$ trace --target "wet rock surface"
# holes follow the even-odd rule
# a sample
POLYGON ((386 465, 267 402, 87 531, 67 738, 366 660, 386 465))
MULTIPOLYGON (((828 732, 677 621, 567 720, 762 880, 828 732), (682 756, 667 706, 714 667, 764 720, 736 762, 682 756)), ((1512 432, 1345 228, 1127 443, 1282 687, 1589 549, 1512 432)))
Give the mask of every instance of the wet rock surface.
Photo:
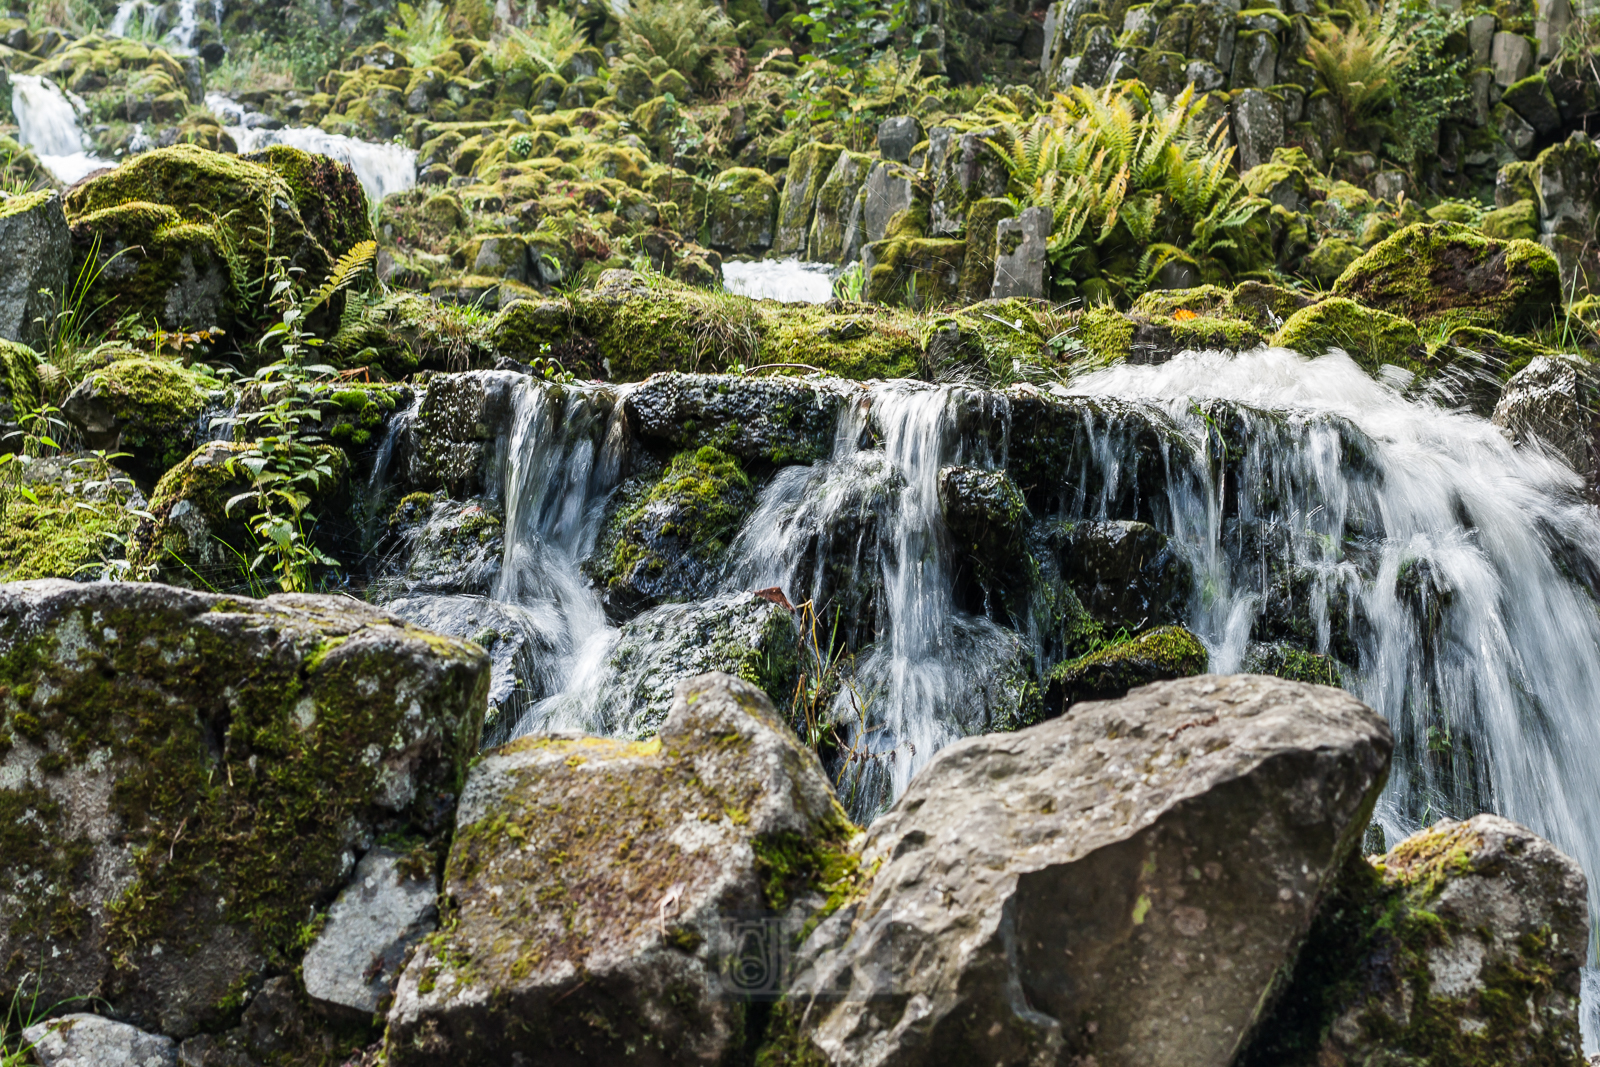
POLYGON ((830 1063, 935 1063, 961 1057, 1051 1062, 1092 1055, 1099 1064, 1230 1063, 1260 1017, 1340 864, 1356 848, 1386 774, 1391 744, 1388 726, 1367 708, 1339 691, 1250 675, 1161 682, 1113 702, 1080 705, 1070 717, 1013 734, 965 740, 943 750, 866 836, 862 865, 877 871, 865 898, 822 925, 800 951, 800 974, 788 1007, 805 1042, 830 1063))
POLYGON ((749 1008, 729 992, 723 962, 732 952, 738 917, 787 913, 793 930, 822 903, 809 862, 841 850, 850 832, 814 755, 799 744, 758 689, 727 675, 710 674, 682 683, 656 740, 646 743, 569 735, 530 736, 486 756, 468 778, 444 886, 456 906, 455 922, 412 957, 390 1010, 387 1052, 391 1065, 500 1062, 600 1063, 648 1047, 653 1063, 726 1063, 742 1047, 749 1008))
POLYGON ((837 382, 814 383, 781 377, 752 378, 735 376, 666 374, 653 376, 637 388, 628 392, 625 405, 632 430, 648 442, 659 442, 678 449, 712 445, 743 460, 755 460, 772 464, 809 463, 827 456, 832 447, 838 411, 845 394, 837 382))

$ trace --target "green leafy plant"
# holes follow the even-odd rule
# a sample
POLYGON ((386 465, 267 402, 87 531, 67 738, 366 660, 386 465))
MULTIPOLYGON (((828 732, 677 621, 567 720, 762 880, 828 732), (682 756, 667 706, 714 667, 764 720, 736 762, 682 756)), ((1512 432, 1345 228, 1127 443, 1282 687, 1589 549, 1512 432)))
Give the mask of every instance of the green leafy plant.
POLYGON ((415 64, 422 65, 443 49, 449 39, 448 12, 441 0, 428 0, 418 7, 402 1, 396 7, 395 21, 385 27, 385 35, 392 46, 415 64))
POLYGON ((549 73, 557 73, 569 57, 587 44, 586 33, 574 18, 564 11, 557 8, 543 12, 526 27, 510 27, 498 47, 499 57, 510 63, 524 58, 539 69, 549 73))
POLYGON ((1319 24, 1317 35, 1308 42, 1308 57, 1318 75, 1339 104, 1348 130, 1368 121, 1398 93, 1397 77, 1410 58, 1414 45, 1406 37, 1401 24, 1401 6, 1398 0, 1390 0, 1378 13, 1370 13, 1362 3, 1351 13, 1348 27, 1332 20, 1319 24))
POLYGON ((1164 263, 1176 258, 1192 259, 1204 272, 1227 273, 1221 256, 1239 251, 1242 230, 1266 203, 1249 198, 1232 171, 1233 148, 1226 144, 1224 122, 1200 130, 1192 84, 1171 101, 1109 86, 1096 92, 1080 87, 1058 98, 1027 127, 1005 122, 998 138, 987 140, 1009 172, 1008 195, 1019 209, 1040 205, 1050 210, 1052 223, 1047 252, 1059 280, 1109 260, 1137 258, 1134 270, 1105 276, 1131 296, 1147 286, 1164 263))
POLYGON ((739 56, 736 26, 718 5, 694 0, 630 0, 620 18, 624 48, 643 58, 658 57, 672 69, 682 74, 696 89, 703 90, 731 79, 735 74, 739 56))
POLYGON ((832 284, 832 293, 835 298, 848 302, 857 302, 862 299, 865 289, 866 277, 864 269, 860 261, 854 261, 834 278, 832 284))
POLYGON ((1450 38, 1464 29, 1465 18, 1461 14, 1418 0, 1400 0, 1399 33, 1407 43, 1407 51, 1395 75, 1395 84, 1405 88, 1393 96, 1393 109, 1388 123, 1378 128, 1387 134, 1384 144, 1386 155, 1408 167, 1436 153, 1441 121, 1462 108, 1469 98, 1470 57, 1451 48, 1450 38))

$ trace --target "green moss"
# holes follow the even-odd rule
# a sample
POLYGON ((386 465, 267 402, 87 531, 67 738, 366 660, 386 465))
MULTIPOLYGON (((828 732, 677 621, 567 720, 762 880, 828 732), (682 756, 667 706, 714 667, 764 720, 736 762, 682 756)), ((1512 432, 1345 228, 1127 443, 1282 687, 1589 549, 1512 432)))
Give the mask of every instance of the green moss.
POLYGON ((1485 236, 1501 240, 1523 240, 1536 241, 1539 237, 1539 214, 1536 202, 1531 199, 1521 199, 1507 207, 1488 212, 1483 218, 1480 227, 1485 236))
POLYGON ((1334 297, 1302 309, 1289 318, 1273 339, 1273 345, 1289 348, 1308 356, 1319 356, 1334 348, 1343 349, 1370 374, 1376 374, 1384 364, 1393 364, 1415 371, 1421 369, 1422 341, 1416 326, 1404 318, 1368 308, 1347 299, 1334 297))
POLYGON ((342 254, 358 243, 374 238, 368 201, 362 185, 349 167, 325 155, 308 153, 286 145, 274 145, 248 158, 264 164, 284 180, 290 189, 304 225, 331 253, 342 254))
POLYGON ((1205 673, 1209 658, 1205 648, 1193 634, 1181 627, 1168 626, 1154 629, 1088 653, 1078 658, 1058 665, 1050 674, 1046 707, 1063 708, 1078 700, 1120 696, 1131 688, 1157 681, 1205 673))
POLYGON ((614 519, 619 531, 604 578, 609 588, 628 582, 637 584, 645 575, 660 575, 679 556, 704 564, 719 558, 753 502, 750 483, 735 458, 710 445, 676 455, 658 482, 633 506, 614 519))
POLYGON ((1194 318, 1169 320, 1174 344, 1180 349, 1205 350, 1216 349, 1240 352, 1260 347, 1264 340, 1262 332, 1251 323, 1240 319, 1208 316, 1199 316, 1194 318))
POLYGON ((178 363, 162 359, 139 357, 117 361, 90 374, 83 385, 119 428, 117 446, 131 454, 134 469, 162 474, 186 457, 192 449, 200 417, 209 395, 196 376, 178 363))
POLYGON ((997 225, 1000 221, 1014 216, 1015 208, 1009 199, 997 197, 977 200, 969 205, 966 217, 967 234, 966 251, 960 277, 958 297, 962 302, 973 302, 987 299, 992 291, 996 254, 997 225))
MULTIPOLYGON (((244 261, 233 258, 231 238, 211 221, 196 221, 168 205, 143 201, 129 201, 73 215, 72 228, 79 248, 98 247, 99 273, 85 303, 94 310, 96 321, 107 324, 130 314, 173 330, 196 330, 227 323, 243 299, 244 261)), ((87 264, 87 256, 75 269, 82 271, 87 264)))
MULTIPOLYGON (((25 411, 38 408, 41 397, 38 371, 39 359, 32 349, 17 342, 0 340, 0 420, 5 418, 4 406, 9 404, 11 418, 4 421, 13 421, 25 411)), ((0 451, 12 446, 14 443, 0 444, 0 451)))
POLYGON ((707 220, 702 241, 707 245, 737 253, 760 252, 771 246, 777 219, 779 197, 775 180, 764 171, 753 168, 732 168, 720 174, 710 186, 706 210, 707 220))
MULTIPOLYGON (((867 297, 873 301, 903 305, 919 310, 941 308, 957 301, 966 248, 965 241, 937 238, 892 236, 867 248, 876 261, 867 281, 867 297)), ((900 233, 912 231, 911 223, 905 222, 900 233)))
MULTIPOLYGON (((67 609, 38 629, 25 630, 14 614, 0 633, 0 711, 8 725, 35 716, 48 749, 72 767, 116 768, 108 804, 129 852, 126 879, 107 904, 102 936, 115 972, 132 975, 152 946, 187 957, 206 944, 210 931, 192 920, 221 902, 222 914, 273 967, 292 968, 298 955, 297 934, 309 911, 343 881, 351 823, 390 819, 396 829, 433 824, 434 787, 458 788, 476 746, 487 679, 479 654, 464 643, 438 639, 431 645, 448 660, 427 725, 442 737, 440 757, 451 771, 417 797, 416 806, 386 817, 380 807, 393 773, 366 753, 402 748, 424 728, 401 695, 414 678, 409 657, 324 657, 313 667, 308 660, 325 635, 308 626, 279 629, 286 653, 263 658, 255 644, 166 598, 134 597, 125 609, 107 599, 67 609), (462 721, 440 719, 445 707, 470 709, 462 721), (230 686, 225 710, 218 704, 219 678, 230 686)), ((65 875, 84 852, 63 836, 64 817, 26 787, 0 789, 0 862, 10 883, 18 877, 17 861, 54 872, 50 893, 73 884, 65 875), (23 807, 39 813, 33 823, 12 817, 23 807), (3 835, 24 832, 36 839, 11 843, 3 835)), ((0 961, 4 977, 14 979, 27 959, 0 961)), ((238 606, 218 601, 211 614, 231 614, 238 606)), ((422 631, 403 631, 414 644, 422 631)))
POLYGON ((1229 294, 1228 290, 1215 285, 1207 284, 1187 289, 1158 289, 1147 291, 1135 301, 1132 310, 1146 315, 1170 317, 1179 311, 1186 311, 1198 315, 1208 315, 1225 305, 1229 294))
POLYGON ((0 201, 0 219, 6 218, 32 211, 47 202, 54 191, 47 189, 42 189, 36 191, 7 197, 0 201))
POLYGON ((1095 306, 1083 313, 1079 323, 1078 335, 1088 352, 1091 360, 1096 363, 1107 363, 1125 360, 1130 350, 1134 326, 1132 321, 1110 306, 1095 306))
POLYGON ((1329 237, 1318 244, 1303 260, 1302 269, 1305 274, 1322 285, 1332 285, 1363 253, 1361 246, 1353 241, 1340 237, 1329 237))
POLYGON ((1525 240, 1499 241, 1452 223, 1411 225, 1380 243, 1351 264, 1334 287, 1335 294, 1422 324, 1448 321, 1510 331, 1548 321, 1561 301, 1559 268, 1553 255, 1541 246, 1525 240))
POLYGON ((53 486, 39 485, 33 487, 38 503, 16 496, 6 506, 0 520, 0 581, 17 581, 49 577, 82 578, 95 575, 106 558, 117 554, 117 540, 130 533, 135 522, 130 512, 111 504, 89 505, 82 498, 65 494, 53 486))

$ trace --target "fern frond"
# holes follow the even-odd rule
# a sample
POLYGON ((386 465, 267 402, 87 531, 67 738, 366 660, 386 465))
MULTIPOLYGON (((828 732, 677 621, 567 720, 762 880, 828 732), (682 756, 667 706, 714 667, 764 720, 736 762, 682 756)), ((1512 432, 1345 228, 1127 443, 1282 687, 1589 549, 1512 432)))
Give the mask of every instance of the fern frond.
POLYGON ((355 282, 364 270, 377 259, 377 241, 369 240, 356 244, 340 258, 324 283, 308 299, 304 306, 305 313, 309 314, 324 304, 339 292, 355 282))

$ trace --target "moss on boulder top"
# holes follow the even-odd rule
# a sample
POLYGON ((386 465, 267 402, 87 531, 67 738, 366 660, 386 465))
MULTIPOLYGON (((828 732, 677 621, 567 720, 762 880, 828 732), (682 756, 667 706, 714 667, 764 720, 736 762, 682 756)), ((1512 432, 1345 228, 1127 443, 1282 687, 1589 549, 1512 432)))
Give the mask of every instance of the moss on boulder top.
POLYGON ((1292 349, 1306 356, 1320 356, 1336 348, 1345 351, 1369 374, 1377 374, 1384 364, 1392 364, 1414 371, 1422 369, 1425 354, 1420 333, 1410 320, 1397 315, 1367 307, 1350 299, 1333 297, 1297 311, 1285 321, 1271 341, 1274 345, 1292 349))
MULTIPOLYGON (((82 182, 67 193, 65 203, 81 262, 94 249, 110 280, 136 271, 145 260, 159 260, 169 272, 177 269, 184 245, 204 244, 224 268, 217 280, 209 280, 218 272, 192 261, 188 273, 202 276, 207 288, 223 287, 224 304, 233 307, 266 275, 269 257, 283 256, 289 266, 302 270, 301 283, 318 286, 339 257, 355 243, 373 237, 364 196, 348 167, 282 145, 248 159, 209 151, 193 145, 178 145, 137 155, 123 165, 82 182), (121 267, 110 258, 126 249, 134 268, 121 267), (162 244, 156 252, 142 250, 141 234, 162 244), (129 205, 141 205, 137 215, 130 215, 129 205)), ((217 323, 179 320, 167 306, 171 299, 171 281, 146 293, 143 287, 112 289, 120 312, 153 316, 175 328, 199 328, 217 323)))
POLYGON ((119 360, 86 376, 62 404, 63 413, 80 432, 89 448, 126 453, 128 458, 120 463, 149 487, 193 450, 202 431, 201 418, 209 397, 206 381, 177 362, 154 358, 140 357, 119 360))
POLYGON ((259 601, 231 599, 151 584, 42 581, 0 587, 0 870, 0 995, 8 1001, 26 972, 49 960, 35 975, 42 1003, 95 991, 118 1016, 176 1037, 227 1024, 265 971, 296 966, 304 926, 344 882, 358 854, 386 832, 436 844, 449 828, 454 802, 477 744, 488 678, 487 659, 475 646, 415 630, 394 616, 346 598, 288 596, 259 601))
POLYGON ((1192 633, 1178 625, 1158 628, 1105 647, 1060 665, 1051 673, 1045 703, 1048 714, 1059 714, 1077 701, 1121 696, 1133 688, 1155 682, 1205 673, 1209 658, 1206 649, 1192 633))
POLYGON ((1561 305, 1560 271, 1555 257, 1541 246, 1525 240, 1499 241, 1455 223, 1412 224, 1381 242, 1350 264, 1334 285, 1334 294, 1424 325, 1442 320, 1479 325, 1506 332, 1548 321, 1561 305))
POLYGON ((494 751, 473 769, 463 798, 443 890, 456 905, 455 920, 421 946, 402 976, 390 1015, 386 1053, 391 1066, 557 1060, 580 1041, 586 1062, 620 1062, 645 1047, 661 1063, 726 1063, 743 1049, 748 1008, 740 993, 764 991, 725 966, 739 949, 731 915, 770 915, 775 937, 794 937, 816 915, 837 907, 856 886, 856 869, 846 845, 852 831, 815 756, 798 741, 759 689, 727 675, 709 674, 682 683, 657 738, 647 742, 564 735, 526 737, 494 751))

